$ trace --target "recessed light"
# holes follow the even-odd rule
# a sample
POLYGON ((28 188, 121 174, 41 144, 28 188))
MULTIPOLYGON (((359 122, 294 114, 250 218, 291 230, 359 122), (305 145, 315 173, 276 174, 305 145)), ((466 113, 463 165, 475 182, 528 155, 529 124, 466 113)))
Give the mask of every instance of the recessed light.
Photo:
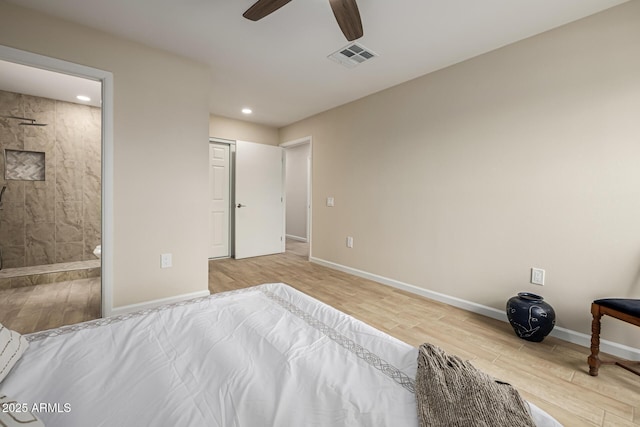
POLYGON ((92 100, 87 96, 83 95, 82 95, 78 95, 76 98, 81 101, 83 101, 88 102, 92 100))
POLYGON ((249 108, 243 108, 242 111, 243 114, 251 114, 252 112, 253 111, 249 108))

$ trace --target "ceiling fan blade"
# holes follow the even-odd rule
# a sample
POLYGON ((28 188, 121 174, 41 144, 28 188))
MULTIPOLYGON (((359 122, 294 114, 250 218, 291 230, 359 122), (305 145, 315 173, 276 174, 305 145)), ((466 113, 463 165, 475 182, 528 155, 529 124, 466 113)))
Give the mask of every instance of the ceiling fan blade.
POLYGON ((282 7, 292 0, 259 0, 251 6, 243 15, 246 18, 253 21, 257 21, 263 18, 282 7))
POLYGON ((333 12, 338 24, 348 41, 353 41, 363 36, 363 29, 359 12, 356 0, 329 0, 333 12))

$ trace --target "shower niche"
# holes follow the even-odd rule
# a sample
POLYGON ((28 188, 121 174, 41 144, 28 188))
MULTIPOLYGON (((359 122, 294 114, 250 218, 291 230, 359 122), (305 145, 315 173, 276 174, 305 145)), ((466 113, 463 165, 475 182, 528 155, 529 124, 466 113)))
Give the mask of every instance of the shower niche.
POLYGON ((45 181, 45 152, 15 150, 5 149, 5 180, 38 181, 45 181))

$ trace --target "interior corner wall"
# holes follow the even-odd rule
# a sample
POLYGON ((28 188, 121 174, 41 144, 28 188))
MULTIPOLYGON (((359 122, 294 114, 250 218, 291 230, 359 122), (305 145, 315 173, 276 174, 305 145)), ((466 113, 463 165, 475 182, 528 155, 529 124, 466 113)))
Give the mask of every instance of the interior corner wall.
MULTIPOLYGON (((541 294, 557 311, 557 325, 589 335, 591 326, 590 305, 593 299, 603 297, 640 297, 640 77, 640 1, 631 2, 433 73, 304 120, 279 130, 282 142, 313 134, 313 249, 314 257, 504 311, 506 299, 523 290, 541 294), (528 284, 531 266, 546 269, 545 287, 528 284), (345 248, 345 236, 354 236, 354 249, 345 248), (335 207, 325 207, 324 198, 335 197, 335 207)), ((640 331, 621 322, 604 321, 603 338, 640 349, 640 331)))
POLYGON ((232 140, 238 140, 269 145, 278 145, 280 142, 277 128, 245 121, 214 115, 210 115, 209 130, 210 137, 232 140))
POLYGON ((113 304, 118 307, 208 290, 207 247, 207 230, 208 136, 208 115, 209 73, 208 67, 182 57, 135 43, 101 32, 0 1, 0 44, 11 47, 111 72, 114 77, 114 201, 114 238, 113 304), (160 256, 164 253, 173 253, 173 268, 160 269, 160 256))

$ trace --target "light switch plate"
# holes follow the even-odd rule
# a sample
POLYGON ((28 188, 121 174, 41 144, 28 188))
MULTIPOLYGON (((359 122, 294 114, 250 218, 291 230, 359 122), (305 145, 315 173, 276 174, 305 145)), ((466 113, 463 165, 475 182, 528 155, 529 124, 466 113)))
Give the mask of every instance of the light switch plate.
POLYGON ((346 239, 346 246, 349 248, 353 248, 353 237, 349 236, 346 239))
POLYGON ((531 268, 531 276, 530 283, 538 285, 544 285, 545 274, 545 270, 544 269, 536 268, 531 268))
POLYGON ((327 199, 326 203, 327 207, 334 207, 334 197, 327 197, 327 199))
POLYGON ((161 268, 168 268, 172 267, 172 254, 168 253, 170 254, 162 254, 161 257, 161 268))

